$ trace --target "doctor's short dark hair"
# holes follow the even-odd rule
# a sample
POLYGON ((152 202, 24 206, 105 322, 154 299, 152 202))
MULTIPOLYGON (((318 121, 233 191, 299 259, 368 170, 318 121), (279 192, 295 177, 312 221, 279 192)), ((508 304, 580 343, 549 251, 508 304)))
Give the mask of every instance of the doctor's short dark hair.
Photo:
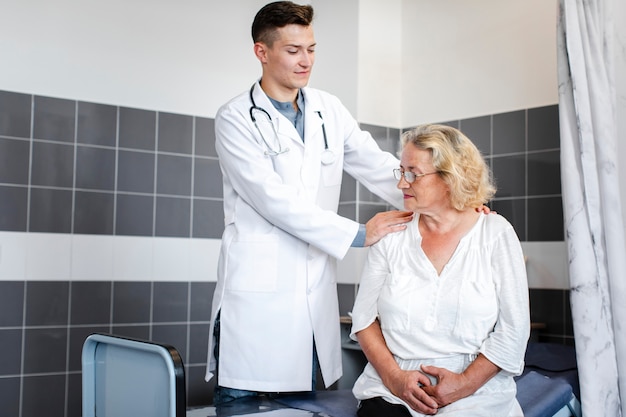
POLYGON ((460 210, 479 207, 487 202, 495 195, 496 189, 492 174, 480 152, 470 139, 465 136, 462 132, 450 126, 431 124, 426 124, 404 132, 401 139, 402 149, 410 143, 419 149, 429 151, 431 155, 434 168, 450 189, 450 202, 455 209, 460 210))
POLYGON ((291 24, 295 24, 305 26, 310 26, 313 20, 314 12, 313 7, 309 5, 299 5, 289 1, 278 1, 267 4, 258 11, 254 19, 252 26, 252 37, 254 42, 261 42, 270 47, 277 38, 276 29, 284 27, 291 24))

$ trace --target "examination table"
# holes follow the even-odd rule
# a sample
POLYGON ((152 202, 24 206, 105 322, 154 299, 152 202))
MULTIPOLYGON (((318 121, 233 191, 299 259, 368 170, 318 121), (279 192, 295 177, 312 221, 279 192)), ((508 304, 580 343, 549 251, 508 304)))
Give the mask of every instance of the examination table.
MULTIPOLYGON (((180 356, 173 346, 103 334, 93 334, 85 340, 82 353, 83 417, 115 417, 127 415, 137 417, 220 417, 243 416, 276 417, 355 417, 357 403, 349 388, 298 394, 286 394, 276 397, 260 397, 238 400, 216 408, 212 406, 193 409, 186 409, 184 366, 180 356)), ((526 356, 526 367, 524 373, 516 379, 518 388, 518 398, 526 417, 580 417, 579 389, 574 348, 555 344, 529 343, 526 356)))

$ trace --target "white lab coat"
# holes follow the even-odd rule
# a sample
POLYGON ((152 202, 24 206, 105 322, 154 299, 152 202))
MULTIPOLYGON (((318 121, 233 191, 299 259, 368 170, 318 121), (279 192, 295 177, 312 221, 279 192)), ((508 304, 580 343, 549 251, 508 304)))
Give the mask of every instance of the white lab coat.
MULTIPOLYGON (((305 138, 303 142, 292 123, 277 111, 257 83, 253 91, 255 103, 270 114, 283 149, 290 148, 287 152, 272 157, 265 154, 268 149, 250 118, 251 99, 247 91, 221 107, 215 119, 216 147, 223 175, 225 224, 218 267, 218 279, 213 301, 206 381, 212 377, 215 367, 213 330, 216 315, 219 310, 221 323, 218 384, 233 388, 270 392, 311 390, 313 337, 325 385, 329 386, 342 375, 339 317, 336 283, 336 260, 344 257, 357 233, 359 223, 337 215, 343 169, 395 207, 402 207, 402 194, 397 189, 392 170, 400 164, 394 156, 380 150, 370 134, 360 130, 357 123, 336 97, 316 89, 304 88, 305 107, 304 122, 305 138), (324 146, 322 122, 326 130, 328 146, 334 154, 334 163, 327 165, 321 163, 324 146)), ((273 149, 278 150, 274 133, 268 127, 268 119, 257 112, 258 125, 273 149)))

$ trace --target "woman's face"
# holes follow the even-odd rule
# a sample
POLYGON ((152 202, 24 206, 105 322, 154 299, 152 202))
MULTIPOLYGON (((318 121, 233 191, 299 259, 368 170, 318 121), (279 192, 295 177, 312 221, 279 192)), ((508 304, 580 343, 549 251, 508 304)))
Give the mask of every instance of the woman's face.
POLYGON ((426 214, 434 212, 442 208, 450 206, 449 192, 449 188, 440 176, 441 175, 433 174, 437 171, 433 165, 430 151, 422 150, 409 142, 403 149, 400 162, 400 168, 402 172, 411 172, 415 174, 428 174, 421 176, 417 176, 414 182, 410 183, 402 176, 398 182, 397 187, 404 193, 404 206, 406 210, 426 214))

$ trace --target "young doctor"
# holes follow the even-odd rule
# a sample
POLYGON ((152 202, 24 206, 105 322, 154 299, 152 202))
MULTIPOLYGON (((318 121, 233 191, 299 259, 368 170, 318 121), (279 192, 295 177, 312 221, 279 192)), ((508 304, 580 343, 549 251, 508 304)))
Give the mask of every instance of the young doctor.
POLYGON ((363 131, 338 98, 325 92, 307 87, 314 61, 316 44, 312 26, 313 8, 285 1, 266 4, 257 14, 252 25, 254 52, 262 67, 262 76, 249 89, 220 108, 215 118, 216 146, 223 176, 225 225, 218 268, 218 280, 214 296, 209 339, 207 381, 217 374, 214 403, 218 405, 240 397, 265 393, 313 390, 318 361, 326 388, 342 376, 338 301, 336 283, 337 260, 343 258, 350 246, 369 246, 389 233, 404 230, 413 217, 412 212, 394 211, 379 213, 363 225, 337 214, 343 170, 394 207, 403 207, 402 194, 396 189, 393 171, 400 163, 392 154, 381 151, 369 133, 363 131))

